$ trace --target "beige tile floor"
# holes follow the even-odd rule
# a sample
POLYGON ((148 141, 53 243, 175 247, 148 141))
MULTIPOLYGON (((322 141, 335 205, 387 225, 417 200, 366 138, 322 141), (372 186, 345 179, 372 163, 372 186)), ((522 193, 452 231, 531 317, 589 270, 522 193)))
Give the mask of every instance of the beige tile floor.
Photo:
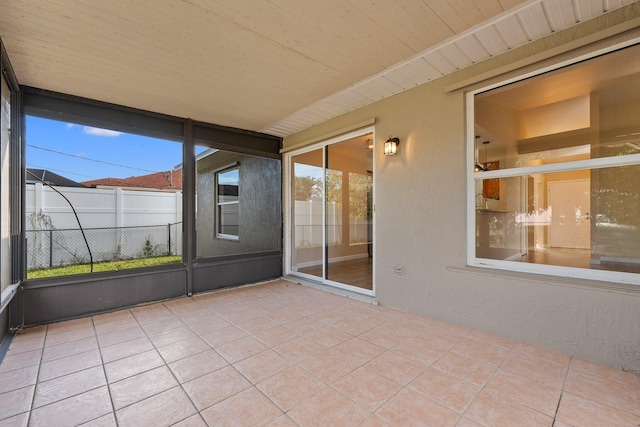
POLYGON ((206 426, 482 426, 640 426, 640 377, 583 360, 456 325, 417 316, 281 280, 258 285, 170 301, 26 330, 14 339, 0 367, 0 426, 206 426))

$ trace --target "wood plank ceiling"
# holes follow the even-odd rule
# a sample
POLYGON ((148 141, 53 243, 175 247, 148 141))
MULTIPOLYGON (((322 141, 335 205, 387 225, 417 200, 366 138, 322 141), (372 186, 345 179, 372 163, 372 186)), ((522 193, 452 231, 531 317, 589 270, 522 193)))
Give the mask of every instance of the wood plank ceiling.
POLYGON ((499 54, 503 52, 636 1, 632 0, 385 0, 327 0, 317 1, 283 0, 95 0, 0 0, 0 34, 21 84, 182 117, 285 136, 499 54))

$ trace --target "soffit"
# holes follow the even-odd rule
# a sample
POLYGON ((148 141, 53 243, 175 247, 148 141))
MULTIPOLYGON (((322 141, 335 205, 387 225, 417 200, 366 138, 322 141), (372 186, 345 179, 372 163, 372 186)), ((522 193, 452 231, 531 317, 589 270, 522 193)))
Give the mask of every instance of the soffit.
POLYGON ((11 1, 0 0, 0 32, 20 84, 182 117, 284 136, 437 78, 627 4, 634 0, 497 0, 456 1, 440 0, 377 0, 334 0, 312 1, 286 0, 182 0, 111 0, 103 3, 90 0, 11 1))

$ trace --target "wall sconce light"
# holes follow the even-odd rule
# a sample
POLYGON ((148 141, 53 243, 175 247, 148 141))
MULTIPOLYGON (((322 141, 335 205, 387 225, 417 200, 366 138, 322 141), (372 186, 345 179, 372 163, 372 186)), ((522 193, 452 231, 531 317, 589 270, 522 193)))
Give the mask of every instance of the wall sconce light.
POLYGON ((399 139, 396 137, 389 137, 389 139, 385 142, 384 147, 384 155, 393 155, 397 154, 397 151, 399 143, 399 139))
POLYGON ((374 145, 373 140, 371 139, 367 139, 365 142, 365 148, 369 150, 369 151, 373 151, 374 145))

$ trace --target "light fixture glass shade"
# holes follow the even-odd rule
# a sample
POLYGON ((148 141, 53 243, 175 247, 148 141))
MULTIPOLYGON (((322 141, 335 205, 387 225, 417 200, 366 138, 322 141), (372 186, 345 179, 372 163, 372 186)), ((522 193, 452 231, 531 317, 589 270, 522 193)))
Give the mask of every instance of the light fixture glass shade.
POLYGON ((397 154, 397 151, 399 143, 399 139, 397 138, 390 138, 385 142, 384 147, 384 155, 393 155, 397 154))
POLYGON ((365 142, 365 147, 370 151, 372 151, 374 147, 374 144, 372 139, 367 139, 365 142))

